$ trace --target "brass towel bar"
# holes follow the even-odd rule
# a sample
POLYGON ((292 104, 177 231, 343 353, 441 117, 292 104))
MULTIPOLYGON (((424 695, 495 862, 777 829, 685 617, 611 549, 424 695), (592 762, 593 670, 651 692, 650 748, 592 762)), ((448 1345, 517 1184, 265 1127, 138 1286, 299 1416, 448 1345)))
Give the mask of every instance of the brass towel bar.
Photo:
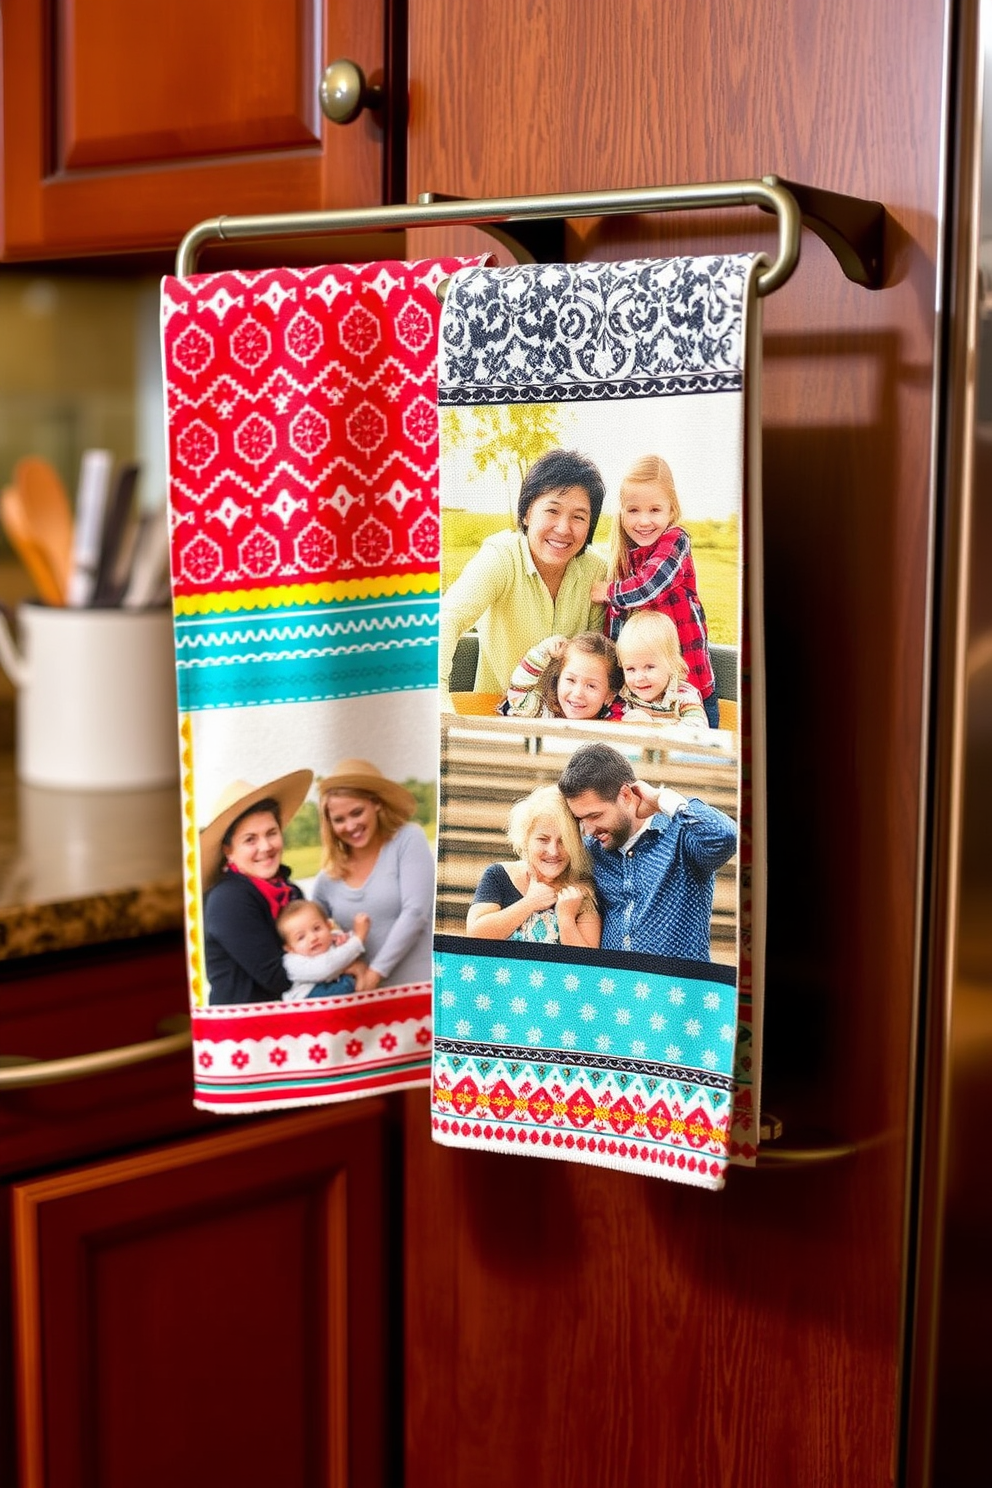
POLYGON ((398 230, 427 226, 473 224, 508 242, 525 261, 560 261, 563 257, 563 226, 566 219, 731 207, 756 206, 777 216, 778 250, 774 262, 757 277, 757 292, 762 297, 783 286, 794 270, 799 259, 801 226, 806 225, 828 244, 848 278, 868 288, 881 287, 885 211, 881 204, 791 183, 773 175, 758 179, 718 183, 492 199, 475 201, 425 194, 415 203, 361 209, 218 218, 200 222, 185 235, 177 251, 176 274, 182 278, 195 272, 198 251, 208 243, 398 230))

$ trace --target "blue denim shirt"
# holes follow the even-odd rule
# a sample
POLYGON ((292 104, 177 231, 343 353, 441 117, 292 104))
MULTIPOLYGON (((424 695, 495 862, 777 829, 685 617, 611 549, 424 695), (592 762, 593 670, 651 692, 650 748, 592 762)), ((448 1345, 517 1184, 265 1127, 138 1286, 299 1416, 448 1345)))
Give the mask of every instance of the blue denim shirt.
POLYGON ((605 849, 594 839, 585 839, 593 863, 595 883, 604 913, 601 948, 704 961, 710 961, 710 929, 715 871, 733 855, 737 844, 736 825, 725 814, 694 797, 678 807, 672 817, 657 812, 634 843, 619 849, 605 849))

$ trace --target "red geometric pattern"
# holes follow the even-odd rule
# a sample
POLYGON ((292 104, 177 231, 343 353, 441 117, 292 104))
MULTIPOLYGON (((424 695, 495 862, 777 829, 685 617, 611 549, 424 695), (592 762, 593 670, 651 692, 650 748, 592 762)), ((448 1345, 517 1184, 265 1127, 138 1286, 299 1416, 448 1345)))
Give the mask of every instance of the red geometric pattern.
POLYGON ((670 1170, 666 1176, 711 1189, 722 1188, 725 1161, 682 1151, 665 1150, 640 1142, 546 1130, 506 1128, 433 1116, 432 1126, 436 1136, 451 1145, 510 1150, 515 1146, 518 1151, 538 1150, 542 1156, 571 1156, 577 1153, 595 1165, 640 1170, 654 1166, 670 1170))
POLYGON ((446 258, 439 260, 220 273, 164 280, 162 298, 173 547, 173 588, 176 597, 381 577, 384 571, 436 573, 438 563, 436 361, 438 315, 437 284, 459 267, 481 260, 446 258))
POLYGON ((195 1104, 205 1109, 266 1110, 297 1106, 304 1102, 325 1103, 369 1093, 428 1084, 430 1063, 431 989, 427 983, 322 1001, 199 1008, 192 1011, 195 1104))
POLYGON ((489 1080, 480 1076, 471 1060, 456 1072, 445 1056, 435 1051, 431 1115, 436 1139, 450 1144, 502 1150, 539 1150, 544 1155, 579 1157, 585 1161, 642 1171, 645 1165, 663 1165, 667 1176, 710 1188, 722 1187, 729 1146, 729 1103, 719 1112, 711 1108, 705 1087, 690 1087, 691 1100, 686 1100, 684 1090, 666 1081, 667 1094, 648 1101, 639 1080, 622 1090, 609 1078, 594 1087, 577 1071, 552 1070, 553 1078, 535 1082, 528 1067, 509 1078, 505 1070, 489 1080))

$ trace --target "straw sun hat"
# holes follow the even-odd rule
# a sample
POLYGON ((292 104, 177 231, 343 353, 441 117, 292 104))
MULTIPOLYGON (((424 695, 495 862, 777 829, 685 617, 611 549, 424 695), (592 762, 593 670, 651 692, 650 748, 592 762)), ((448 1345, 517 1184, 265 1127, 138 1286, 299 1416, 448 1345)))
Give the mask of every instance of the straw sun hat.
POLYGON ((200 832, 201 877, 204 890, 209 889, 220 877, 224 859, 222 841, 230 826, 255 805, 265 800, 275 800, 279 807, 281 825, 285 827, 302 805, 314 778, 314 771, 303 768, 256 787, 243 780, 232 781, 223 791, 215 804, 212 817, 200 832))
POLYGON ((417 799, 402 786, 386 777, 375 765, 363 759, 353 758, 341 761, 330 774, 320 778, 318 782, 321 799, 329 794, 337 792, 346 793, 357 790, 373 794, 404 818, 410 819, 417 810, 417 799))

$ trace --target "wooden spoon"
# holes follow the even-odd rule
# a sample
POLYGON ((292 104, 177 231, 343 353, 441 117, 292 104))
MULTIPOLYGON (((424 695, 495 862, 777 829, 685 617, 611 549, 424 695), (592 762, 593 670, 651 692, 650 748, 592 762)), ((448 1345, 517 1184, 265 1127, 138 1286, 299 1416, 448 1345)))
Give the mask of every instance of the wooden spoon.
POLYGON ((53 574, 48 559, 36 541, 26 514, 21 491, 16 487, 7 487, 0 494, 0 519, 7 537, 35 585, 39 596, 47 605, 62 606, 65 602, 65 594, 53 574))
POLYGON ((68 588, 72 562, 73 520, 70 503, 63 483, 55 468, 46 460, 37 456, 24 456, 14 466, 13 484, 20 490, 30 531, 36 545, 45 555, 49 569, 62 591, 64 604, 68 588))

